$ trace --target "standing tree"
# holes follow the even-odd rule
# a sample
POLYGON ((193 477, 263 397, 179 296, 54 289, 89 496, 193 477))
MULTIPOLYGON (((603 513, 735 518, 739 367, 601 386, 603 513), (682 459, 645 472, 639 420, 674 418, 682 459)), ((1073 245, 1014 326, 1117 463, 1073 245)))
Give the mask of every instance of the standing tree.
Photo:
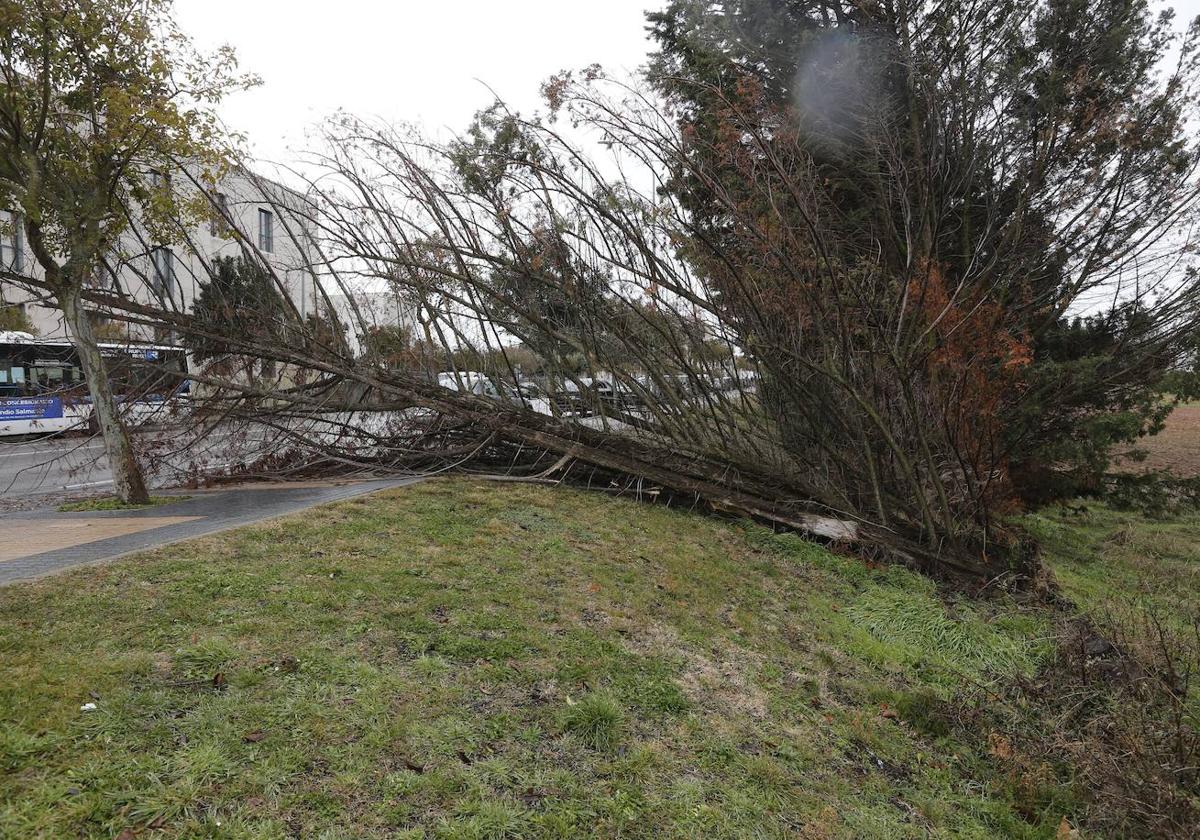
POLYGON ((213 262, 208 280, 202 281, 193 308, 194 331, 184 338, 197 362, 211 362, 226 373, 231 361, 245 373, 249 385, 256 385, 260 375, 267 380, 272 376, 269 361, 233 352, 223 335, 236 335, 266 344, 278 342, 283 334, 285 303, 273 277, 260 263, 250 259, 218 256, 213 262))
POLYGON ((30 279, 51 295, 63 313, 85 375, 119 496, 126 502, 145 501, 148 493, 127 432, 122 423, 85 300, 85 292, 132 226, 141 226, 160 243, 169 242, 180 220, 205 217, 202 194, 184 198, 170 188, 170 178, 156 177, 185 165, 199 169, 202 179, 213 179, 223 166, 228 141, 211 107, 229 92, 254 82, 237 74, 233 52, 226 47, 211 57, 200 56, 173 22, 169 0, 0 0, 0 204, 21 211, 28 247, 42 276, 30 279))
POLYGON ((398 367, 412 362, 413 352, 413 344, 411 328, 401 325, 384 324, 370 326, 361 333, 360 340, 363 356, 373 362, 390 367, 398 367))

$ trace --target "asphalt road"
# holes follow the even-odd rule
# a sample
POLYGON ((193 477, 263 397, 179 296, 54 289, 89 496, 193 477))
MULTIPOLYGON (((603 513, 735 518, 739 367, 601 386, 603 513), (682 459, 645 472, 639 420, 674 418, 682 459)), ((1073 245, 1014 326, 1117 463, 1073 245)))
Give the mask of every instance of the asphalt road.
MULTIPOLYGON (((60 436, 26 440, 0 437, 0 508, 51 494, 79 494, 101 492, 112 484, 112 477, 101 439, 80 436, 66 437, 60 436)), ((280 434, 274 426, 243 428, 219 426, 196 439, 183 428, 150 427, 133 431, 140 438, 138 450, 154 454, 144 460, 147 483, 153 488, 178 486, 197 473, 219 473, 235 465, 254 462, 278 450, 280 434)), ((393 415, 369 413, 357 415, 329 415, 327 425, 307 421, 297 427, 298 436, 316 441, 329 440, 342 433, 344 424, 371 432, 393 415)))
POLYGON ((49 493, 77 492, 110 485, 112 480, 102 442, 87 438, 47 439, 0 443, 0 498, 13 499, 49 493))
MULTIPOLYGON (((40 497, 49 494, 80 494, 92 491, 99 492, 112 485, 112 477, 102 441, 98 438, 78 437, 56 437, 27 440, 0 439, 0 500, 11 501, 40 497)), ((145 477, 152 488, 177 484, 179 476, 194 464, 211 470, 226 466, 233 456, 220 436, 210 436, 204 443, 203 452, 179 451, 163 457, 161 463, 145 477)))

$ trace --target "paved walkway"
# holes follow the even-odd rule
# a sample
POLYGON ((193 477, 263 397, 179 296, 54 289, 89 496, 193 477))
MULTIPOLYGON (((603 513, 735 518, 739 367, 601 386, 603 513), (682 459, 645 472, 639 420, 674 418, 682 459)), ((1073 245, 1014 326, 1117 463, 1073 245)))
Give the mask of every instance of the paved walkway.
POLYGON ((0 585, 41 576, 75 566, 100 562, 138 551, 150 549, 373 492, 414 483, 420 478, 402 478, 330 484, 250 486, 225 490, 179 491, 175 493, 191 493, 191 499, 137 510, 60 513, 56 511, 20 512, 0 516, 0 585))

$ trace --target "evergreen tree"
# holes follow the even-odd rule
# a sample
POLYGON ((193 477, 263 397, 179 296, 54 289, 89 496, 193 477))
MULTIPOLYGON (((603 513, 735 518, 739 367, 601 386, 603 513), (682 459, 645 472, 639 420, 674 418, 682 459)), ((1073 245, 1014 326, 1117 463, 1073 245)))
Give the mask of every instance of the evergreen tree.
POLYGON ((231 336, 271 345, 282 341, 288 309, 273 277, 258 262, 238 257, 218 257, 213 261, 208 281, 202 281, 193 309, 194 330, 188 332, 186 341, 196 361, 238 366, 252 382, 260 375, 270 376, 270 365, 259 365, 256 359, 240 355, 225 337, 231 336))
MULTIPOLYGON (((1015 491, 1027 499, 1077 491, 1096 484, 1114 445, 1162 428, 1164 375, 1184 363, 1197 337, 1197 276, 1188 262, 1185 220, 1195 205, 1200 146, 1189 128, 1197 103, 1196 22, 1181 36, 1170 13, 1155 15, 1144 0, 860 3, 836 0, 676 0, 647 19, 659 48, 651 63, 651 81, 675 108, 689 159, 666 188, 691 213, 695 236, 683 253, 702 271, 721 274, 711 254, 740 253, 747 264, 761 256, 738 228, 731 205, 780 212, 801 233, 814 225, 804 201, 782 189, 764 189, 762 158, 807 176, 829 211, 818 220, 834 243, 812 241, 813 263, 851 272, 866 264, 890 274, 892 290, 881 295, 928 311, 915 325, 934 334, 949 319, 984 335, 952 352, 932 346, 925 375, 945 381, 962 376, 967 353, 992 356, 988 380, 1004 393, 960 387, 957 399, 974 402, 995 418, 972 420, 968 434, 986 434, 1003 454, 1015 491), (920 296, 906 299, 904 289, 919 274, 920 296), (1180 59, 1168 67, 1159 62, 1175 48, 1180 59)), ((787 309, 789 282, 826 283, 835 309, 837 279, 814 271, 799 281, 781 271, 761 278, 761 291, 751 302, 731 289, 727 305, 750 352, 764 364, 764 398, 787 415, 792 373, 779 349, 802 347, 801 314, 787 309)), ((799 440, 809 433, 781 415, 781 426, 799 440)))

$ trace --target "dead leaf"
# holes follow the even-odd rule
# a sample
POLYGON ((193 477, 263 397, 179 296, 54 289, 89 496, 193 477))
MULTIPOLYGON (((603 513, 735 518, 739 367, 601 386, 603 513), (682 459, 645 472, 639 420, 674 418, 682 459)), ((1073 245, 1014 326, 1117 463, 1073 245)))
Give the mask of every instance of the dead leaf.
POLYGON ((213 688, 219 691, 224 690, 227 686, 227 680, 223 672, 217 672, 212 679, 212 684, 213 688))
POLYGON ((261 730, 256 730, 242 735, 242 741, 246 743, 257 743, 265 739, 266 733, 261 730))
POLYGON ((1079 832, 1073 828, 1067 819, 1063 817, 1056 832, 1056 840, 1077 840, 1080 836, 1079 832))
POLYGON ((989 744, 989 753, 995 757, 1004 760, 1012 759, 1013 751, 1010 741, 1006 738, 998 733, 993 732, 989 736, 988 740, 989 744))

